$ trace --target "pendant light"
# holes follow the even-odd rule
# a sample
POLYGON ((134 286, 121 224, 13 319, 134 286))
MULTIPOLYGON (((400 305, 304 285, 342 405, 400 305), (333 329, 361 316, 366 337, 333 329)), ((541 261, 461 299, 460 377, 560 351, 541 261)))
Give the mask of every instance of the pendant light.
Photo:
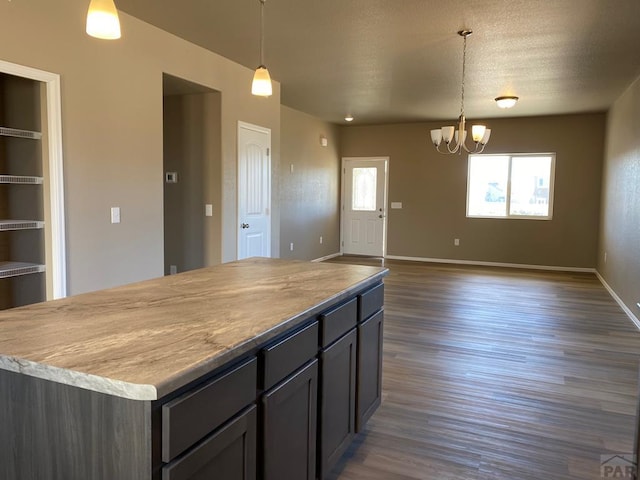
POLYGON ((119 39, 121 36, 120 24, 117 10, 113 0, 91 0, 87 14, 86 25, 86 33, 91 36, 101 39, 119 39))
POLYGON ((261 15, 260 38, 260 65, 256 68, 253 79, 251 93, 254 95, 268 97, 272 95, 272 85, 270 76, 268 70, 264 64, 264 5, 266 0, 259 0, 261 5, 261 15))
POLYGON ((439 153, 450 154, 461 153, 463 149, 469 153, 478 153, 482 152, 490 137, 491 130, 482 125, 472 125, 472 139, 474 143, 473 148, 468 148, 466 144, 467 131, 466 130, 466 120, 464 112, 465 79, 466 61, 466 49, 467 37, 472 34, 472 30, 462 30, 457 33, 463 37, 463 52, 460 114, 458 120, 458 129, 456 130, 454 126, 446 126, 439 129, 431 130, 431 140, 439 153), (445 149, 441 151, 440 146, 444 140, 445 149))

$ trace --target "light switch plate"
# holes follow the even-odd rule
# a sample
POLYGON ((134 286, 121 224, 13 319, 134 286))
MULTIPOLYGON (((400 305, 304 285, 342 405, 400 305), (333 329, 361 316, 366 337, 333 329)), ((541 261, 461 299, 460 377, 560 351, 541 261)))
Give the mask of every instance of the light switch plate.
POLYGON ((394 209, 402 209, 402 202, 391 202, 391 208, 394 209))
POLYGON ((116 224, 120 223, 120 207, 111 207, 111 222, 112 224, 116 224))
POLYGON ((213 215, 212 204, 205 204, 205 216, 210 217, 213 215))

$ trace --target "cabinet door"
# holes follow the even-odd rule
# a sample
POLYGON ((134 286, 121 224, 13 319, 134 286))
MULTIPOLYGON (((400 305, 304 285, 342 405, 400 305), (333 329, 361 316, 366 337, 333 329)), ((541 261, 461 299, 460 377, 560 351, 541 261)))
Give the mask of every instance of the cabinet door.
POLYGON ((162 469, 162 480, 206 480, 217 478, 228 480, 256 480, 256 438, 257 420, 256 407, 252 406, 208 437, 190 451, 162 469))
POLYGON ((263 395, 263 427, 262 462, 263 480, 283 480, 287 479, 304 480, 315 480, 316 467, 317 399, 318 361, 314 360, 263 395))
POLYGON ((357 393, 356 431, 359 432, 364 428, 365 424, 381 403, 382 369, 383 323, 383 310, 379 312, 358 326, 358 346, 357 393))
POLYGON ((355 434, 356 371, 357 330, 353 329, 339 340, 321 353, 320 434, 320 478, 324 478, 340 458, 351 442, 355 434))

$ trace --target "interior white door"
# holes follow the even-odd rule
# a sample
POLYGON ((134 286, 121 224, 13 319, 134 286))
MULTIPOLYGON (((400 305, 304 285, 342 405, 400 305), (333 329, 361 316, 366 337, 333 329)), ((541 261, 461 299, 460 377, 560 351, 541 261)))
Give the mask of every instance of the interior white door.
POLYGON ((241 259, 255 256, 270 257, 270 226, 271 222, 270 211, 270 171, 270 143, 271 137, 269 129, 242 122, 238 122, 238 239, 237 258, 241 259))
POLYGON ((376 256, 382 257, 385 253, 386 233, 386 203, 388 158, 343 158, 343 182, 342 195, 343 201, 342 224, 342 253, 376 256))

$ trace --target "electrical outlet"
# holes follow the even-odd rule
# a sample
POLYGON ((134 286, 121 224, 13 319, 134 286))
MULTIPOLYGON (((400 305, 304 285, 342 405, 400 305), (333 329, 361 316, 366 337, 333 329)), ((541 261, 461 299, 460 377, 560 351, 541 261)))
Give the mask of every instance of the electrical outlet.
POLYGON ((170 274, 170 275, 174 275, 177 274, 177 266, 175 265, 170 265, 170 270, 169 268, 170 274))
POLYGON ((323 238, 324 237, 320 236, 319 241, 320 244, 323 244, 323 238))
POLYGON ((460 239, 456 238, 454 240, 454 246, 459 246, 460 244, 460 239))
POLYGON ((605 252, 604 255, 604 262, 606 265, 607 261, 607 252, 605 252))
POLYGON ((290 244, 290 251, 294 251, 294 244, 292 241, 290 244))

